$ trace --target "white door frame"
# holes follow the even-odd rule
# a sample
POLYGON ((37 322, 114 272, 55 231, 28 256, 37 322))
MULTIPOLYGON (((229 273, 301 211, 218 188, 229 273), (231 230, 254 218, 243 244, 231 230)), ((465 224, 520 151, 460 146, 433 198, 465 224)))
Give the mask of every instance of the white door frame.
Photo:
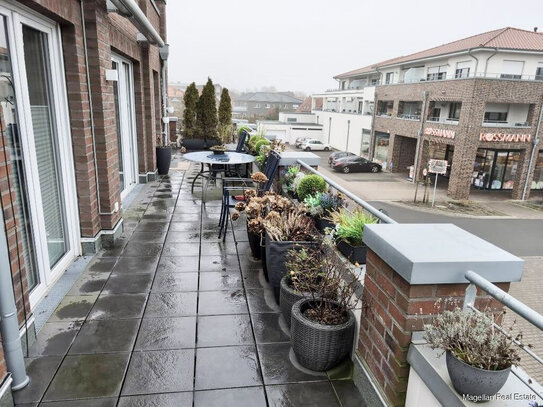
POLYGON ((135 108, 134 76, 133 63, 129 60, 117 54, 112 53, 111 60, 117 64, 117 82, 119 109, 119 114, 121 134, 121 139, 123 160, 124 188, 121 192, 121 201, 125 198, 138 182, 138 160, 137 137, 135 119, 136 115, 135 108), (127 84, 125 73, 125 65, 128 70, 128 76, 129 80, 127 84), (129 104, 125 99, 126 95, 130 96, 129 104))
POLYGON ((28 189, 33 238, 35 246, 37 273, 39 277, 39 283, 30 294, 30 305, 33 309, 68 266, 81 252, 79 219, 71 135, 69 121, 67 95, 65 83, 65 74, 62 56, 61 35, 59 25, 25 7, 2 1, 0 5, 0 14, 5 15, 16 100, 16 109, 21 138, 21 145, 28 189), (39 184, 38 167, 26 77, 22 31, 23 24, 47 34, 48 40, 49 67, 51 77, 52 105, 54 117, 60 168, 61 172, 62 200, 65 223, 65 240, 68 247, 67 251, 54 266, 50 267, 46 240, 42 201, 39 184))

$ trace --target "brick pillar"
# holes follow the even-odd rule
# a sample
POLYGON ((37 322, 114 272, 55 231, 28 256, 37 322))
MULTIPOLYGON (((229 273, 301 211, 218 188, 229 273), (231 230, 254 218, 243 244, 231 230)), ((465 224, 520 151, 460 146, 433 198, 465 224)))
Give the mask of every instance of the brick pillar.
POLYGON ((465 139, 456 141, 452 163, 448 191, 449 196, 453 199, 464 200, 469 198, 472 176, 477 150, 476 142, 466 137, 463 138, 465 139))
MULTIPOLYGON (((413 332, 423 330, 423 324, 431 322, 431 315, 442 312, 444 300, 456 300, 458 306, 462 306, 464 293, 468 283, 463 277, 465 271, 471 270, 496 283, 503 291, 509 291, 509 281, 518 281, 522 272, 522 260, 452 225, 417 225, 401 224, 389 225, 366 225, 364 237, 368 250, 363 298, 363 307, 357 351, 381 392, 391 406, 404 406, 409 374, 407 355, 413 332), (484 253, 484 259, 477 253, 484 253)), ((478 309, 500 314, 503 305, 479 290, 475 305, 478 309)), ((454 307, 455 303, 449 303, 449 308, 454 307)))
POLYGON ((115 203, 120 203, 120 185, 116 121, 114 105, 113 85, 105 77, 105 71, 112 68, 109 32, 109 25, 104 23, 109 19, 106 9, 105 1, 101 0, 93 3, 85 2, 85 21, 87 33, 88 50, 94 120, 95 136, 101 211, 100 222, 102 229, 113 229, 121 217, 121 210, 114 213, 115 203))

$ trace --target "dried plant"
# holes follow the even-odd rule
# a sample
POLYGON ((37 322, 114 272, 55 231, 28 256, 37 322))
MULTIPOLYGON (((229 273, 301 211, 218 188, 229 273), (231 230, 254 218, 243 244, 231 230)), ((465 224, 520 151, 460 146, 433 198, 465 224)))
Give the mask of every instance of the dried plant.
POLYGON ((260 172, 254 172, 256 173, 252 174, 251 179, 255 182, 259 184, 263 184, 267 182, 268 180, 268 178, 264 173, 260 172))
POLYGON ((292 285, 296 291, 309 293, 311 301, 303 315, 310 320, 325 325, 334 325, 344 323, 348 317, 348 312, 356 306, 355 285, 358 280, 358 276, 354 275, 347 282, 344 278, 345 266, 333 252, 328 241, 323 241, 321 245, 313 247, 296 247, 290 251, 287 257, 287 268, 292 285))
POLYGON ((293 207, 281 213, 279 217, 275 217, 264 220, 264 227, 270 239, 274 241, 313 241, 316 237, 314 220, 306 214, 305 207, 301 205, 296 207, 293 207))
POLYGON ((441 349, 445 351, 449 351, 455 356, 469 365, 478 368, 488 370, 501 370, 520 363, 519 349, 512 340, 522 341, 522 332, 513 337, 513 326, 506 329, 507 335, 503 334, 495 327, 493 319, 481 312, 463 312, 458 306, 451 310, 446 310, 434 317, 432 323, 424 326, 425 332, 424 337, 432 349, 441 349))

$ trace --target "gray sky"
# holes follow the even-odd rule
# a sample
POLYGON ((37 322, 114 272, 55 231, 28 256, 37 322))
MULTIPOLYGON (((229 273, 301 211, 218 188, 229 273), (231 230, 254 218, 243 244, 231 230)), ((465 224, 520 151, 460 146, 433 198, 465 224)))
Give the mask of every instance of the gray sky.
POLYGON ((478 33, 508 26, 531 30, 537 25, 543 33, 543 0, 466 0, 444 1, 410 0, 365 1, 359 0, 168 0, 167 5, 168 42, 171 46, 169 65, 169 80, 174 81, 204 83, 208 76, 223 86, 241 91, 270 86, 282 91, 320 92, 336 86, 333 75, 394 57, 408 54, 478 33))

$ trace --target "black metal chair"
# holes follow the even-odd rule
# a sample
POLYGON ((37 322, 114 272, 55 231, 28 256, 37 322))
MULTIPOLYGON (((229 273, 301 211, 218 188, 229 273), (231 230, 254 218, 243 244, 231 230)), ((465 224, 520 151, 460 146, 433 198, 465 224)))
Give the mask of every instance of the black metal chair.
MULTIPOLYGON (((234 198, 236 193, 242 193, 247 189, 252 188, 253 182, 251 178, 225 178, 223 184, 223 192, 221 212, 219 224, 219 238, 223 235, 223 241, 225 240, 228 226, 228 222, 230 215, 230 208, 233 208, 239 201, 234 198)), ((279 167, 280 156, 276 151, 271 151, 268 156, 265 164, 264 173, 267 177, 267 181, 259 187, 258 194, 261 195, 265 192, 270 190, 279 167)))

